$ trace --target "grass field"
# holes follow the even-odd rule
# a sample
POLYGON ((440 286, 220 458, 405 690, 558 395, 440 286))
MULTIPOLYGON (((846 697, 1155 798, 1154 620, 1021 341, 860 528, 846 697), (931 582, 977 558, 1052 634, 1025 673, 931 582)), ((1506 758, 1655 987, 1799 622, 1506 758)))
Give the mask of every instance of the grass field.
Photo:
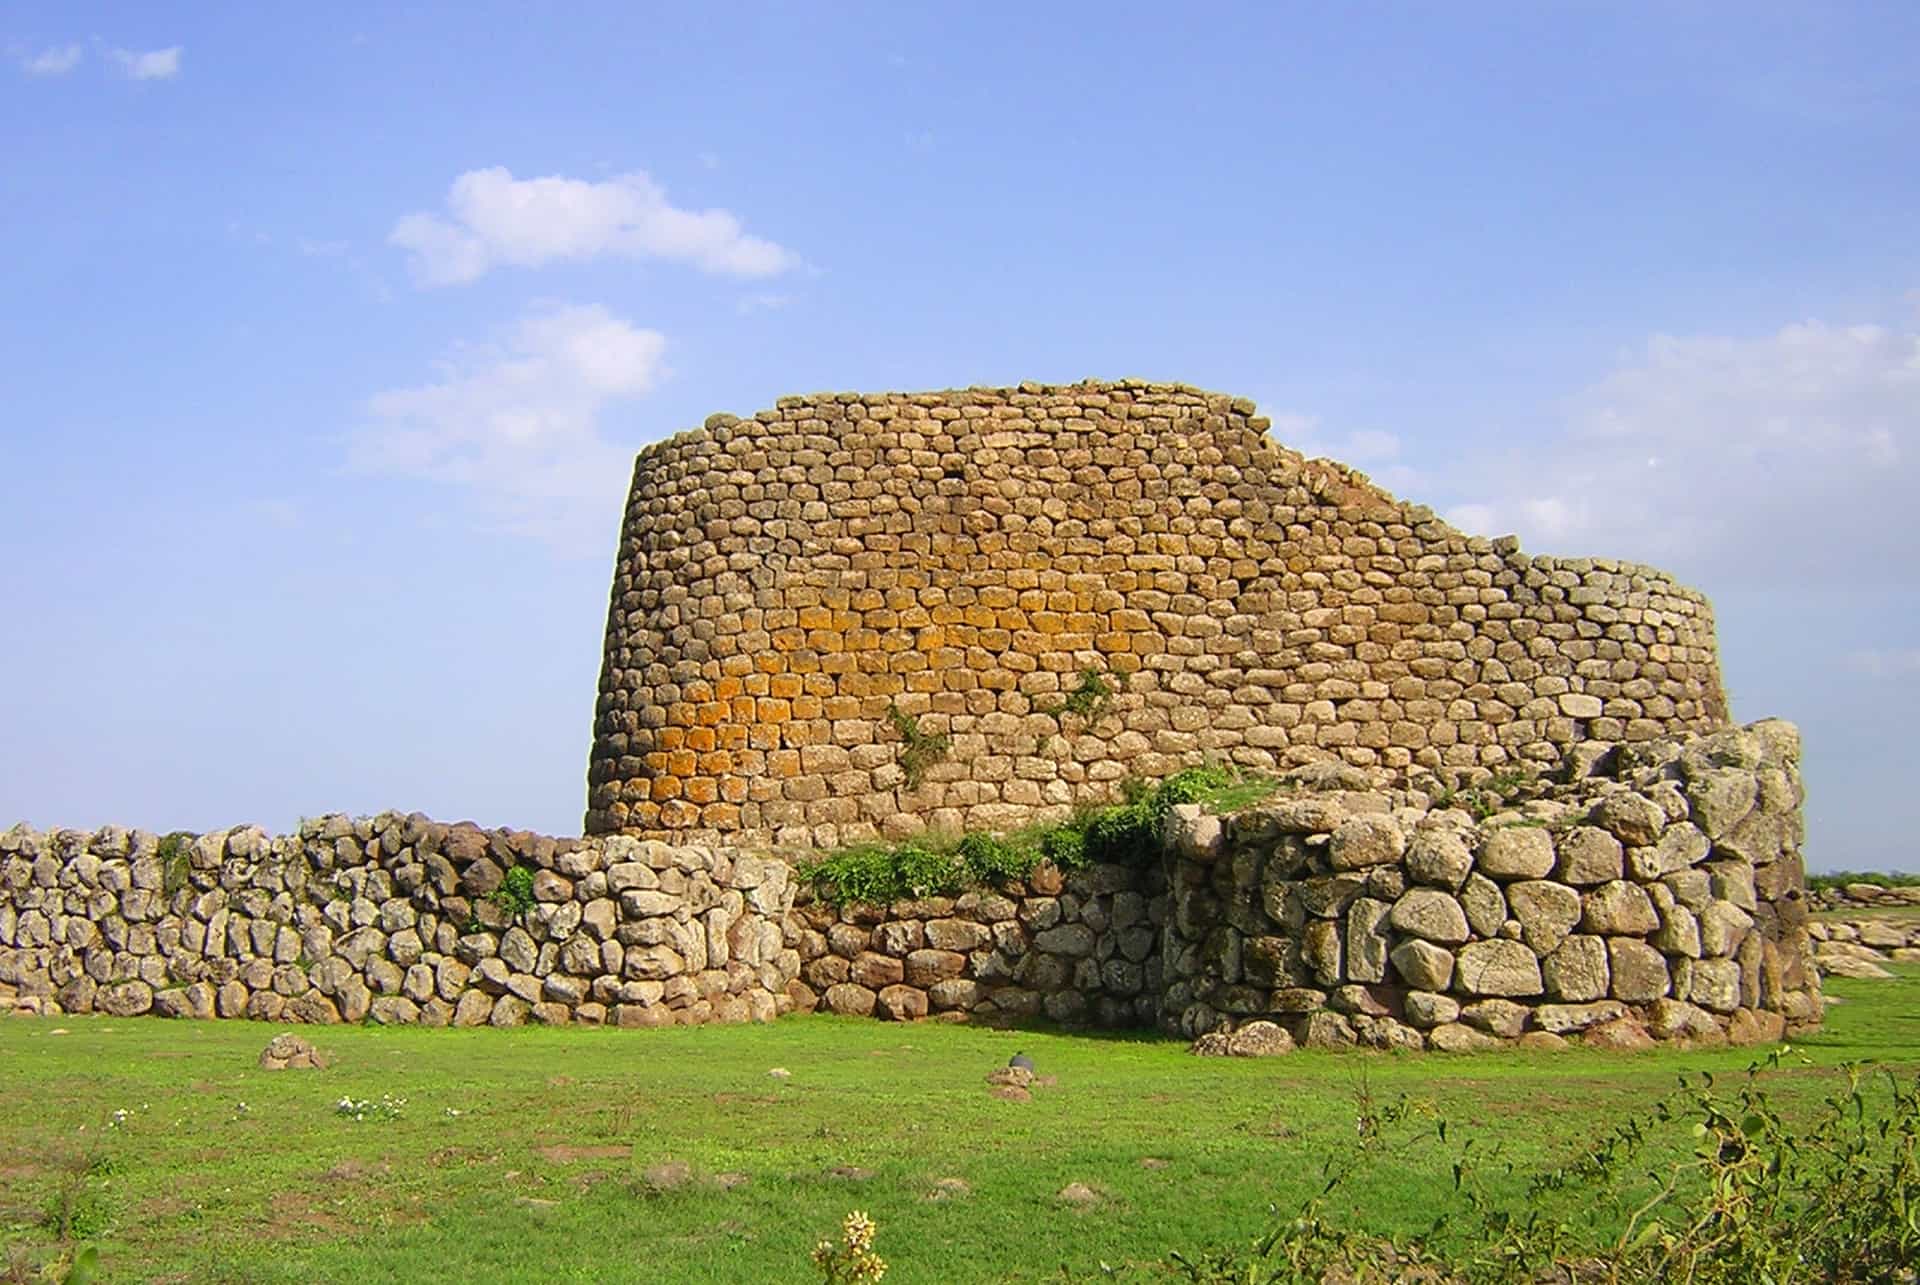
MULTIPOLYGON (((1421 1122, 1448 1121, 1447 1136, 1395 1151, 1339 1189, 1335 1209, 1357 1225, 1386 1232, 1422 1229, 1452 1200, 1451 1163, 1468 1139, 1493 1192, 1517 1195, 1528 1173, 1569 1158, 1692 1071, 1737 1078, 1757 1051, 1448 1056, 1296 1055, 1260 1061, 1190 1058, 1175 1041, 934 1025, 900 1026, 814 1015, 765 1026, 661 1030, 303 1028, 335 1062, 325 1072, 262 1072, 255 1058, 279 1026, 86 1017, 0 1020, 0 1227, 18 1280, 84 1244, 97 1245, 105 1281, 808 1281, 807 1250, 855 1207, 873 1215, 890 1282, 972 1282, 1098 1279, 1099 1268, 1247 1238, 1318 1190, 1328 1158, 1351 1154, 1362 1108, 1410 1099, 1421 1122), (1058 1081, 1022 1103, 992 1097, 982 1077, 1021 1050, 1058 1081), (405 1098, 395 1117, 341 1115, 340 1098, 378 1102, 405 1098), (50 1206, 68 1212, 68 1242, 43 1221, 50 1206), (1066 1203, 1057 1194, 1074 1182, 1093 1190, 1090 1203, 1066 1203)), ((1770 1080, 1789 1111, 1810 1112, 1852 1060, 1920 1070, 1920 968, 1899 966, 1897 982, 1834 982, 1827 1028, 1794 1045, 1770 1080)), ((1619 1210, 1596 1206, 1574 1212, 1607 1225, 1619 1210)))

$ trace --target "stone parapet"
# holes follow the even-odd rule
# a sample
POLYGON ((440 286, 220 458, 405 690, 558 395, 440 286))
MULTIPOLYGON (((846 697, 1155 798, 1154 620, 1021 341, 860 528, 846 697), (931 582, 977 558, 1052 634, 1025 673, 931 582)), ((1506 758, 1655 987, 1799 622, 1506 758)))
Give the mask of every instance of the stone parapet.
POLYGON ((323 817, 281 837, 253 828, 172 837, 119 829, 41 832, 17 827, 0 836, 0 997, 23 1009, 293 1021, 519 1025, 528 1021, 642 1026, 768 1019, 792 1007, 787 992, 800 960, 781 940, 794 889, 785 862, 734 851, 629 838, 561 839, 388 813, 373 818, 323 817))
POLYGON ((1162 1024, 1191 1037, 1272 1019, 1303 1044, 1460 1049, 1495 1046, 1534 1033, 1631 1044, 1650 1035, 1703 1041, 1750 1040, 1817 1023, 1821 1004, 1804 888, 1798 732, 1774 720, 1686 741, 1663 740, 1619 747, 1589 762, 1590 776, 1531 790, 1525 802, 1377 788, 1339 773, 1322 773, 1288 797, 1223 819, 1176 815, 1171 842, 1162 1024))

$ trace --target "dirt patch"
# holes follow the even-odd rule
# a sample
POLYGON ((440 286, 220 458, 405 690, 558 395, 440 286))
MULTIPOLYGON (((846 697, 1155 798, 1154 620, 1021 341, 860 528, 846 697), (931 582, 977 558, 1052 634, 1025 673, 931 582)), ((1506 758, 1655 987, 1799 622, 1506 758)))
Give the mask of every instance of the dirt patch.
POLYGON ((632 1151, 631 1145, 621 1144, 590 1145, 553 1144, 534 1148, 534 1154, 553 1164, 570 1164, 585 1160, 618 1159, 630 1158, 632 1151))
POLYGON ((926 1199, 937 1202, 961 1198, 970 1194, 970 1185, 963 1179, 956 1177, 943 1177, 935 1181, 927 1194, 926 1199))
POLYGON ((1153 1157, 1142 1157, 1139 1161, 1141 1168, 1148 1170, 1161 1170, 1169 1167, 1169 1162, 1163 1158, 1153 1157))
POLYGON ((714 1094, 712 1099, 715 1104, 722 1106, 746 1104, 761 1105, 777 1105, 781 1099, 775 1095, 750 1095, 723 1091, 714 1094))
POLYGON ((671 1190, 685 1185, 692 1180, 691 1165, 682 1161, 664 1161, 647 1166, 642 1172, 641 1179, 646 1187, 655 1191, 671 1190))
POLYGON ((876 1176, 874 1170, 852 1165, 840 1165, 832 1168, 827 1171, 828 1176, 850 1182, 866 1182, 876 1176))
POLYGON ((354 1158, 341 1161, 328 1169, 321 1176, 328 1181, 356 1181, 373 1175, 386 1175, 391 1173, 391 1165, 386 1163, 373 1163, 354 1158))
POLYGON ((315 1204, 309 1194, 289 1191, 275 1194, 269 1207, 270 1231, 275 1234, 288 1235, 306 1231, 320 1231, 332 1235, 352 1235, 357 1231, 354 1224, 315 1204))

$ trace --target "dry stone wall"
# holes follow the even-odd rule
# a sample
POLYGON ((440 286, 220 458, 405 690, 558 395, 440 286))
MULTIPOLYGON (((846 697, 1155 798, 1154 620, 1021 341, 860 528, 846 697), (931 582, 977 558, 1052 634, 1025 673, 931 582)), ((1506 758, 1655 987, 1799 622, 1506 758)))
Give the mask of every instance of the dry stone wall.
POLYGON ((925 830, 1004 829, 1109 796, 1123 777, 1160 778, 1210 756, 1270 771, 1324 760, 1399 773, 1558 765, 1585 742, 1641 742, 1726 724, 1710 611, 1703 597, 1649 568, 1603 560, 1525 557, 1513 541, 1470 538, 1338 464, 1309 460, 1271 440, 1252 403, 1177 385, 1124 382, 904 394, 795 396, 744 420, 725 414, 638 455, 613 580, 590 765, 586 832, 741 838, 813 846, 925 830), (947 752, 919 773, 906 770, 893 710, 947 752))
POLYGON ((788 989, 797 1009, 906 1020, 927 1016, 1004 1021, 1043 1017, 1062 1023, 1124 1028, 1155 1026, 1161 1010, 1160 939, 1167 901, 1161 871, 1106 864, 1066 873, 1043 864, 1025 881, 951 898, 928 898, 881 907, 858 904, 836 908, 800 894, 788 938, 803 960, 800 979, 788 989))
POLYGON ((1309 773, 1288 797, 1224 819, 1177 813, 1171 844, 1170 901, 1162 950, 1164 1027, 1192 1036, 1270 1020, 1307 1045, 1471 1049, 1527 1037, 1584 1035, 1591 1042, 1633 1045, 1652 1037, 1751 1042, 1819 1021, 1820 1006, 1802 864, 1798 731, 1771 721, 1695 739, 1619 746, 1586 776, 1510 807, 1473 795, 1472 810, 1414 791, 1373 789, 1363 774, 1338 769, 1309 773))
POLYGON ((439 824, 418 815, 326 816, 282 837, 251 828, 170 838, 120 829, 38 832, 19 826, 0 835, 0 998, 23 1010, 236 1017, 314 1023, 343 1021, 508 1026, 530 1022, 640 1026, 769 1019, 793 1006, 787 992, 801 961, 782 939, 794 892, 786 863, 740 852, 614 836, 577 840, 439 824), (498 895, 513 869, 531 872, 530 904, 516 910, 498 895))

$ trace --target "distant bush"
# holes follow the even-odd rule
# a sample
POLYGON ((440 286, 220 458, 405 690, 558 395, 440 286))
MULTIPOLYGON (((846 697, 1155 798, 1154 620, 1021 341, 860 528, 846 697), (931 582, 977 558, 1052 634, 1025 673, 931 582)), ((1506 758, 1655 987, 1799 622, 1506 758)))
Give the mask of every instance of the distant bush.
POLYGON ((1080 811, 1062 823, 1030 828, 1004 837, 976 832, 945 844, 922 840, 899 845, 867 844, 842 849, 801 866, 800 872, 822 899, 834 905, 857 901, 882 904, 905 898, 955 894, 971 887, 1000 885, 1026 879, 1043 860, 1066 872, 1098 862, 1141 865, 1158 858, 1160 825, 1171 808, 1182 803, 1201 803, 1224 811, 1250 803, 1272 791, 1277 782, 1223 766, 1204 766, 1185 770, 1153 786, 1133 780, 1122 784, 1123 803, 1080 811))
POLYGON ((1806 875, 1806 886, 1811 890, 1835 890, 1853 883, 1865 883, 1888 887, 1907 887, 1920 886, 1920 873, 1910 872, 1870 872, 1837 871, 1806 875))

